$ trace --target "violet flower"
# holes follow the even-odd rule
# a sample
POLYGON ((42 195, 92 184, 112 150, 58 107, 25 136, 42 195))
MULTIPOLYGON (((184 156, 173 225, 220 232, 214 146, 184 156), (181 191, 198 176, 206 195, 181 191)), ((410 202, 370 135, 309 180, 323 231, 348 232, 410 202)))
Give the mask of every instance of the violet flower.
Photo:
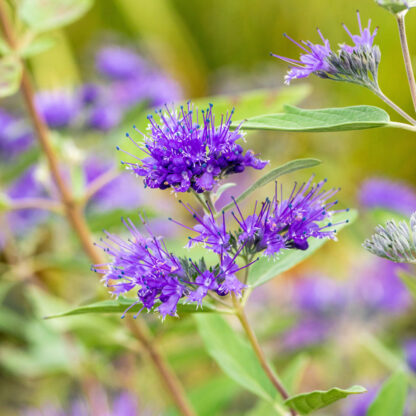
POLYGON ((15 117, 7 111, 0 109, 0 159, 3 162, 13 159, 28 149, 33 142, 33 135, 30 129, 24 120, 15 117))
POLYGON ((403 214, 409 216, 416 210, 416 192, 412 187, 404 183, 403 182, 380 178, 369 178, 362 183, 359 191, 358 198, 362 206, 369 209, 376 208, 383 208, 392 210, 403 214))
POLYGON ((209 249, 217 253, 225 250, 233 253, 243 247, 243 255, 250 259, 257 253, 264 251, 265 255, 271 256, 278 253, 284 249, 296 249, 305 250, 309 247, 308 238, 330 238, 335 239, 335 231, 332 227, 336 225, 328 221, 336 211, 329 210, 339 201, 327 202, 331 197, 337 193, 338 189, 323 191, 325 180, 313 185, 312 179, 300 186, 295 185, 288 199, 283 199, 283 190, 278 197, 277 187, 272 202, 268 199, 262 203, 258 211, 256 203, 252 214, 245 217, 234 199, 236 211, 231 213, 238 227, 237 231, 227 231, 225 221, 225 215, 223 211, 221 223, 217 223, 212 211, 201 218, 189 205, 184 205, 198 223, 193 229, 187 228, 197 233, 197 237, 190 237, 189 246, 198 243, 202 243, 209 249))
POLYGON ((78 95, 69 90, 57 89, 58 90, 41 91, 36 94, 35 100, 37 109, 49 127, 58 129, 62 128, 66 128, 70 126, 81 112, 82 106, 80 101, 78 95))
POLYGON ((145 308, 150 310, 156 307, 163 320, 167 315, 176 316, 177 305, 180 300, 201 305, 204 297, 211 291, 215 292, 217 295, 224 296, 231 292, 238 296, 245 286, 236 278, 235 273, 248 266, 238 267, 235 262, 238 252, 231 258, 225 253, 220 254, 221 263, 212 268, 208 268, 202 259, 197 265, 190 259, 181 259, 170 253, 162 239, 156 236, 147 228, 150 237, 145 237, 129 219, 122 221, 132 237, 126 241, 115 235, 106 232, 107 239, 97 245, 114 259, 109 264, 97 265, 92 270, 104 275, 103 279, 107 287, 111 288, 113 294, 117 296, 133 289, 137 290, 138 299, 124 313, 122 317, 134 306, 141 302, 142 306, 136 316, 145 308))
POLYGON ((416 338, 411 338, 413 339, 408 339, 404 344, 404 348, 405 356, 407 364, 412 371, 416 373, 416 338))
POLYGON ((52 403, 46 403, 40 408, 28 408, 21 412, 21 416, 89 416, 92 414, 99 414, 102 416, 143 416, 152 414, 146 410, 140 409, 139 402, 137 398, 130 392, 124 391, 114 397, 112 404, 107 402, 109 401, 105 392, 100 389, 87 400, 83 398, 77 398, 70 403, 66 409, 52 403))
POLYGON ((144 147, 136 145, 149 156, 142 159, 137 158, 139 163, 122 162, 139 176, 144 177, 145 186, 163 189, 172 188, 177 192, 185 192, 189 190, 193 190, 199 193, 212 190, 217 182, 229 174, 242 172, 246 167, 252 167, 256 169, 263 169, 267 163, 257 158, 251 150, 244 152, 242 146, 236 143, 243 135, 239 128, 230 131, 232 112, 221 118, 220 126, 216 127, 211 105, 206 111, 194 111, 190 101, 186 110, 182 105, 179 112, 172 112, 166 106, 166 111, 159 110, 160 124, 155 121, 152 116, 148 116, 150 124, 149 128, 150 136, 145 138, 144 147))
POLYGON ((297 42, 288 36, 284 35, 303 50, 299 60, 288 58, 278 55, 272 55, 290 64, 291 66, 285 78, 285 83, 288 84, 294 79, 306 78, 312 74, 314 74, 322 78, 349 82, 364 86, 373 90, 379 90, 377 78, 379 65, 381 57, 380 51, 378 46, 374 45, 374 39, 377 33, 378 29, 371 31, 371 21, 369 20, 368 27, 363 28, 359 13, 357 12, 360 33, 357 35, 351 33, 344 24, 344 28, 353 41, 353 46, 341 44, 339 50, 335 53, 331 48, 329 42, 322 34, 318 28, 318 32, 322 40, 323 44, 315 44, 310 41, 305 41, 297 42))
POLYGON ((98 52, 96 58, 96 67, 99 73, 105 76, 111 80, 124 80, 131 79, 136 77, 147 69, 147 62, 134 51, 128 48, 113 45, 101 48, 98 52))
POLYGON ((354 272, 357 278, 352 287, 352 298, 356 306, 362 306, 364 310, 370 313, 378 312, 391 315, 396 315, 402 313, 408 309, 412 302, 411 297, 403 284, 397 276, 397 271, 407 271, 406 265, 396 264, 384 259, 374 257, 369 264, 359 270, 354 272))

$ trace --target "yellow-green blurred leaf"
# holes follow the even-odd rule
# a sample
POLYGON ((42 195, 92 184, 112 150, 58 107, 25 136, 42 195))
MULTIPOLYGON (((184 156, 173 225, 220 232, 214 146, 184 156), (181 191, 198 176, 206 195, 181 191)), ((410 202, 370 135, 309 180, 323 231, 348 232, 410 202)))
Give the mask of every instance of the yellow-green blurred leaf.
POLYGON ((40 32, 58 28, 66 25, 75 21, 84 15, 91 7, 93 3, 93 0, 22 0, 19 10, 20 18, 30 27, 35 30, 40 32))
POLYGON ((0 59, 0 97, 6 97, 14 94, 19 89, 22 73, 22 64, 18 58, 10 55, 0 59))

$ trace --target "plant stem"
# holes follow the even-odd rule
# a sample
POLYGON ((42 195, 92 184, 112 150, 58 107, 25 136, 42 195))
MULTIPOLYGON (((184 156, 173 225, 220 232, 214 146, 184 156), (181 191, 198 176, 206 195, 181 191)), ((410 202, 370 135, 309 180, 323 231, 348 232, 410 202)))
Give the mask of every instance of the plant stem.
POLYGON ((22 198, 11 201, 8 205, 6 209, 12 211, 28 209, 36 209, 45 210, 57 213, 62 215, 62 204, 56 201, 50 199, 40 198, 22 198))
MULTIPOLYGON (((101 264, 105 263, 105 259, 100 252, 98 252, 92 243, 91 235, 82 208, 73 197, 72 193, 65 183, 59 169, 58 159, 55 153, 49 137, 49 131, 46 125, 39 115, 35 106, 34 97, 34 92, 28 72, 22 61, 22 80, 21 87, 27 108, 33 124, 34 129, 41 147, 46 156, 51 174, 57 186, 68 221, 77 235, 85 252, 94 264, 101 264)), ((134 326, 134 334, 141 343, 150 356, 155 367, 158 371, 162 379, 165 383, 173 400, 184 416, 194 416, 195 413, 191 410, 191 406, 187 403, 187 399, 180 382, 163 358, 156 350, 151 341, 150 334, 145 332, 146 328, 145 324, 141 322, 141 326, 128 325, 132 332, 134 326)), ((16 50, 17 46, 13 31, 8 19, 4 1, 0 0, 0 25, 5 38, 12 50, 16 50)))
POLYGON ((185 398, 186 396, 181 384, 178 378, 158 351, 152 344, 152 337, 147 327, 140 321, 134 321, 130 316, 127 320, 127 325, 130 329, 132 333, 140 342, 150 356, 154 364, 157 368, 167 389, 172 395, 179 409, 183 415, 190 416, 195 416, 195 413, 185 398))
POLYGON ((414 132, 416 132, 416 126, 413 126, 405 123, 393 122, 389 122, 389 124, 385 127, 397 128, 406 130, 414 132))
POLYGON ((407 39, 405 24, 405 13, 398 13, 397 16, 397 20, 400 38, 401 45, 405 66, 411 94, 412 99, 415 111, 416 111, 416 84, 414 72, 412 67, 412 63, 409 49, 407 39))
POLYGON ((372 89, 373 92, 382 100, 394 110, 409 122, 413 125, 416 125, 416 120, 414 119, 402 109, 391 100, 379 89, 372 89))
MULTIPOLYGON (((237 316, 258 359, 261 365, 267 376, 270 380, 283 399, 285 400, 289 398, 289 395, 279 379, 274 373, 272 369, 268 363, 255 334, 247 319, 244 309, 239 301, 236 296, 232 293, 232 297, 235 310, 237 316)), ((296 416, 296 412, 292 409, 290 409, 291 416, 296 416)))

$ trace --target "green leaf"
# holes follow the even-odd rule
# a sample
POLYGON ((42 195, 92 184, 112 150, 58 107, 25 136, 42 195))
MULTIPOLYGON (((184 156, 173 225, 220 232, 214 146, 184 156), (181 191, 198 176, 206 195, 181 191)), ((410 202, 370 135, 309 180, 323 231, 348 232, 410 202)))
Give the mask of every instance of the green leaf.
POLYGON ((19 51, 20 56, 24 58, 28 58, 34 56, 47 50, 54 46, 56 42, 55 37, 43 35, 45 36, 40 36, 36 38, 29 44, 19 51))
MULTIPOLYGON (((358 106, 339 108, 333 108, 313 110, 307 110, 291 106, 285 106, 285 113, 262 115, 250 118, 245 121, 242 126, 242 130, 263 130, 309 132, 325 132, 338 131, 359 130, 387 126, 390 120, 388 113, 378 107, 370 106, 358 106)), ((234 127, 240 123, 233 123, 234 127)))
POLYGON ((93 3, 93 0, 22 0, 19 10, 20 17, 28 26, 37 31, 40 32, 46 31, 64 26, 75 21, 84 15, 91 7, 93 3))
MULTIPOLYGON (((283 250, 281 254, 278 255, 276 259, 270 259, 266 257, 262 257, 250 267, 248 280, 248 284, 252 287, 256 287, 263 284, 300 263, 313 254, 329 240, 327 239, 311 239, 309 241, 309 248, 306 250, 283 250)), ((347 225, 353 222, 357 216, 357 212, 353 210, 348 212, 336 214, 331 220, 334 223, 347 220, 350 222, 333 227, 338 232, 347 225)))
POLYGON ((12 95, 17 92, 19 88, 22 75, 22 65, 19 59, 14 56, 10 55, 3 57, 0 61, 0 97, 6 97, 12 95))
POLYGON ((402 371, 397 371, 385 382, 377 396, 370 406, 366 416, 403 416, 407 395, 408 383, 406 374, 402 371))
POLYGON ((231 188, 237 185, 234 183, 229 182, 221 185, 213 195, 213 197, 214 201, 218 200, 221 197, 222 193, 231 188))
MULTIPOLYGON (((283 175, 291 173, 295 171, 315 166, 321 163, 319 160, 310 158, 305 159, 299 159, 288 162, 272 170, 263 176, 236 198, 236 201, 239 202, 243 200, 248 197, 251 193, 273 181, 279 177, 283 175)), ((224 211, 228 210, 234 206, 233 202, 224 207, 223 210, 224 211)))
MULTIPOLYGON (((367 391, 364 387, 356 385, 347 389, 333 388, 327 391, 315 391, 301 394, 291 397, 284 402, 288 407, 292 408, 302 414, 308 414, 327 406, 341 399, 348 397, 348 395, 365 393, 367 391)), ((389 415, 395 414, 394 412, 389 415)))
MULTIPOLYGON (((135 298, 120 297, 118 299, 101 301, 81 306, 59 314, 48 316, 44 319, 50 319, 78 315, 94 313, 112 313, 123 314, 129 306, 136 302, 135 298)), ((215 306, 208 304, 203 304, 203 307, 197 308, 195 305, 179 303, 177 309, 177 313, 200 313, 215 312, 216 310, 215 306)), ((138 312, 143 306, 140 302, 129 309, 128 313, 138 312)))
POLYGON ((200 335, 210 356, 214 359, 223 371, 233 380, 248 390, 262 398, 270 402, 276 401, 276 390, 264 372, 255 354, 249 344, 239 334, 235 332, 221 315, 217 314, 211 314, 209 315, 195 315, 195 317, 200 335))
POLYGON ((416 300, 416 277, 404 271, 400 271, 399 270, 398 275, 401 280, 414 299, 416 300))
POLYGON ((301 378, 305 369, 309 362, 309 358, 304 354, 300 354, 293 359, 291 361, 284 370, 282 374, 282 380, 286 388, 289 393, 294 393, 298 387, 301 378))

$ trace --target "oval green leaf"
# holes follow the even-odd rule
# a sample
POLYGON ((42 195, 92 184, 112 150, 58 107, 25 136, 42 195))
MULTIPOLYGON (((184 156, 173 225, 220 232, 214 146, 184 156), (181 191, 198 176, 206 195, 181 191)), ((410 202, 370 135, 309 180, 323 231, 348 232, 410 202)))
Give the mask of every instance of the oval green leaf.
POLYGON ((6 97, 12 95, 17 92, 19 88, 22 75, 22 65, 19 59, 14 56, 10 55, 0 59, 0 97, 6 97))
POLYGON ((303 415, 306 415, 325 407, 341 399, 348 397, 348 395, 365 393, 367 391, 364 387, 356 385, 347 389, 333 388, 327 391, 315 391, 301 394, 291 397, 285 401, 286 405, 303 415))
MULTIPOLYGON (((249 272, 248 283, 250 287, 256 287, 263 284, 300 263, 312 255, 329 240, 327 239, 311 239, 309 241, 309 248, 306 250, 285 250, 275 259, 270 259, 264 256, 251 266, 249 272)), ((350 221, 333 227, 338 232, 347 225, 353 222, 357 218, 357 213, 354 209, 348 212, 336 214, 331 220, 334 224, 335 223, 347 220, 350 221)))
POLYGON ((37 32, 42 32, 58 28, 74 22, 81 17, 90 9, 93 4, 93 0, 22 0, 19 9, 20 18, 30 27, 37 32))
POLYGON ((406 374, 402 371, 398 371, 389 378, 383 385, 377 396, 370 406, 368 411, 367 416, 402 416, 404 412, 407 394, 408 383, 406 374))
MULTIPOLYGON (((58 318, 72 316, 95 313, 114 313, 122 315, 132 304, 136 302, 136 299, 123 297, 120 296, 118 299, 107 300, 84 305, 59 314, 48 316, 44 319, 58 318)), ((215 305, 205 304, 202 307, 196 308, 195 304, 189 304, 179 303, 177 309, 177 313, 202 313, 215 312, 216 310, 215 305)), ((128 313, 136 313, 142 309, 143 305, 139 303, 129 309, 128 313)))
MULTIPOLYGON (((307 110, 291 106, 285 106, 285 112, 277 114, 269 114, 248 118, 242 125, 242 130, 266 130, 283 131, 306 132, 320 132, 343 131, 367 129, 379 127, 387 126, 390 120, 388 113, 378 107, 370 106, 357 106, 338 108, 332 108, 312 110, 307 110)), ((239 123, 233 123, 234 127, 239 123)))
MULTIPOLYGON (((288 162, 272 170, 263 176, 236 198, 236 202, 240 202, 247 198, 250 194, 281 176, 287 174, 291 173, 295 171, 315 166, 321 163, 318 159, 306 158, 304 159, 299 159, 288 162)), ((226 211, 236 205, 232 202, 225 206, 221 211, 226 211)))
POLYGON ((209 354, 226 374, 237 383, 253 393, 269 402, 273 402, 277 400, 277 394, 275 389, 263 370, 253 350, 245 339, 233 330, 224 318, 218 314, 195 315, 199 333, 209 354))

